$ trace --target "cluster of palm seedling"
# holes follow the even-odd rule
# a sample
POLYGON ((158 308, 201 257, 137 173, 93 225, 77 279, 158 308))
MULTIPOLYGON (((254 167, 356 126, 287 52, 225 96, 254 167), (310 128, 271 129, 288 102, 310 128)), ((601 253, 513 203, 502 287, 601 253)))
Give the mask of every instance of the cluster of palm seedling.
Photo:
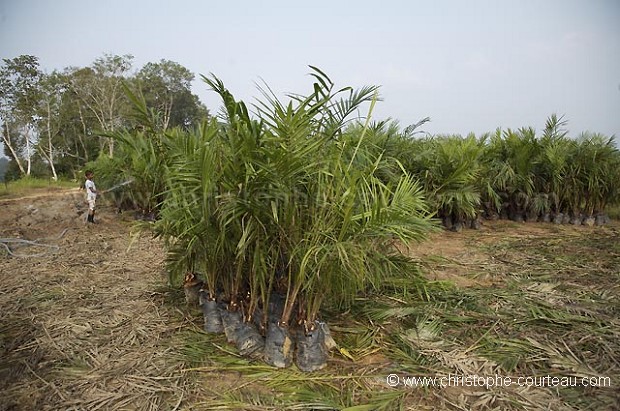
POLYGON ((314 89, 309 96, 292 95, 286 105, 265 91, 265 101, 257 104, 254 116, 250 116, 245 103, 236 101, 220 80, 214 77, 203 79, 223 100, 223 109, 219 119, 210 119, 194 132, 169 131, 158 139, 165 154, 161 163, 166 186, 153 230, 168 244, 168 268, 173 276, 182 277, 188 272, 186 288, 199 289, 206 332, 225 332, 229 341, 234 342, 242 355, 264 358, 267 363, 279 367, 288 367, 294 361, 301 370, 310 371, 325 367, 329 342, 328 330, 320 317, 320 306, 327 301, 331 306, 347 307, 360 292, 381 284, 383 277, 394 274, 407 275, 414 263, 400 254, 393 243, 423 239, 432 226, 421 186, 402 169, 398 177, 386 182, 379 176, 388 163, 381 156, 370 154, 362 132, 354 145, 342 136, 343 128, 362 105, 369 104, 371 110, 377 97, 376 87, 334 89, 330 79, 317 69, 313 69, 314 89))
MULTIPOLYGON (((537 221, 591 225, 595 223, 603 225, 606 221, 605 210, 608 204, 617 203, 620 199, 620 153, 616 147, 613 139, 599 134, 584 133, 577 139, 570 139, 562 129, 563 121, 552 115, 548 120, 543 135, 538 139, 531 128, 522 129, 516 132, 508 131, 501 136, 497 134, 491 139, 488 149, 490 161, 488 179, 501 200, 500 215, 515 221, 537 221)), ((487 207, 486 213, 492 215, 487 207)))
MULTIPOLYGON (((599 134, 585 133, 575 139, 568 137, 564 127, 567 123, 553 114, 548 120, 541 136, 537 136, 533 128, 522 128, 518 130, 498 130, 494 133, 481 136, 438 136, 414 138, 391 123, 378 123, 371 127, 371 137, 378 153, 398 159, 402 166, 422 184, 431 209, 447 228, 458 230, 464 227, 478 228, 481 218, 495 219, 504 218, 519 222, 532 221, 594 225, 607 223, 606 206, 620 202, 620 154, 613 139, 599 134)), ((351 128, 352 137, 359 134, 359 125, 351 128)))

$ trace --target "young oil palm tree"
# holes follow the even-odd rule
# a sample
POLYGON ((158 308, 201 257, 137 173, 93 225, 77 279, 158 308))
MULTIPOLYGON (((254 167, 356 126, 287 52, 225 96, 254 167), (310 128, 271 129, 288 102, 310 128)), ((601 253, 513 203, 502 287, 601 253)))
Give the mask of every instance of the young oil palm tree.
MULTIPOLYGON (((320 71, 313 69, 313 74, 317 81, 314 85, 314 92, 306 97, 295 95, 288 104, 282 104, 275 96, 264 93, 268 100, 257 107, 261 117, 269 127, 266 142, 268 149, 265 154, 266 162, 261 166, 269 180, 269 194, 261 193, 268 202, 264 208, 268 212, 266 217, 276 229, 273 233, 278 255, 271 260, 277 265, 270 270, 270 282, 274 288, 265 290, 268 296, 273 291, 283 294, 284 302, 278 320, 268 324, 267 344, 279 348, 266 351, 268 363, 278 366, 286 366, 291 360, 289 328, 299 321, 310 323, 303 315, 309 312, 302 306, 308 304, 312 307, 308 316, 316 317, 322 293, 312 291, 318 287, 314 270, 318 267, 308 265, 312 255, 325 247, 330 238, 324 228, 342 219, 342 215, 328 214, 326 205, 332 205, 332 195, 336 188, 329 169, 335 160, 337 165, 344 167, 339 138, 349 115, 363 103, 371 100, 376 88, 364 88, 358 91, 347 88, 334 92, 333 83, 320 71), (293 317, 296 306, 299 319, 293 317), (340 94, 348 94, 345 98, 338 99, 340 94)), ((314 325, 304 330, 304 334, 315 330, 314 325)), ((320 278, 329 279, 327 270, 320 278)), ((320 366, 324 365, 324 359, 319 359, 320 366)), ((303 352, 298 358, 304 358, 303 352)), ((264 306, 269 307, 266 300, 264 306)))
POLYGON ((531 211, 533 200, 536 194, 534 178, 535 160, 537 158, 539 149, 534 130, 530 128, 523 128, 515 131, 509 129, 503 132, 499 128, 491 138, 490 143, 489 153, 493 159, 489 171, 492 177, 492 185, 497 193, 503 198, 503 211, 511 220, 524 222, 527 213, 531 211))
POLYGON ((447 228, 459 230, 467 223, 477 218, 481 208, 481 192, 479 186, 482 170, 481 154, 483 153, 483 145, 472 135, 465 138, 458 136, 443 136, 424 139, 416 154, 415 162, 410 162, 413 168, 412 172, 421 180, 430 202, 431 206, 447 228))
POLYGON ((579 138, 569 166, 569 174, 575 182, 573 187, 576 194, 571 204, 577 217, 578 212, 582 212, 585 218, 591 218, 596 214, 603 212, 607 204, 617 198, 618 186, 619 151, 615 146, 613 138, 609 138, 600 134, 583 133, 579 138))
POLYGON ((559 117, 553 113, 546 121, 542 136, 538 139, 539 149, 537 158, 531 160, 534 165, 534 184, 536 193, 533 204, 533 209, 540 215, 539 219, 546 222, 563 220, 562 201, 564 194, 564 181, 566 176, 568 156, 571 149, 572 140, 567 138, 568 133, 565 127, 567 123, 563 116, 559 117))

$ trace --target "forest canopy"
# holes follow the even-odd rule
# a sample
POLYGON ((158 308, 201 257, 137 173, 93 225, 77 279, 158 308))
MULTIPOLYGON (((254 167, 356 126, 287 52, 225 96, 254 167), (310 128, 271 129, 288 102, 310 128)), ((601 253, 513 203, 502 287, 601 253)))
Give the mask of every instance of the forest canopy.
POLYGON ((149 110, 157 113, 158 125, 164 130, 175 127, 192 128, 209 115, 207 109, 190 89, 195 75, 179 63, 163 59, 157 62, 150 62, 138 69, 134 69, 133 56, 105 54, 86 67, 68 67, 48 73, 43 70, 36 56, 24 55, 10 59, 3 59, 0 68, 0 112, 1 138, 4 154, 9 160, 6 175, 7 180, 28 176, 75 179, 86 163, 95 160, 102 154, 113 156, 115 151, 114 142, 110 135, 120 130, 136 127, 127 91, 143 98, 149 110))

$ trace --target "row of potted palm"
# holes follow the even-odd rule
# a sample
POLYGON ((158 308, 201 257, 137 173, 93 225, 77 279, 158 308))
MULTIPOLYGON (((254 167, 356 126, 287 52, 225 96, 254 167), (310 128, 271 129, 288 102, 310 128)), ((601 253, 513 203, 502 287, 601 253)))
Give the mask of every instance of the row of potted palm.
MULTIPOLYGON (((422 184, 431 209, 446 227, 458 230, 465 226, 478 227, 481 218, 506 218, 515 221, 538 221, 579 224, 604 224, 606 220, 605 211, 608 205, 620 203, 620 154, 613 138, 593 133, 583 133, 577 138, 570 138, 564 128, 566 122, 553 114, 547 121, 544 131, 539 135, 530 126, 514 130, 501 130, 478 137, 472 134, 466 137, 455 135, 413 138, 393 124, 381 124, 373 129, 372 138, 376 151, 387 157, 392 157, 422 184)), ((358 126, 351 127, 352 136, 359 135, 358 126)))

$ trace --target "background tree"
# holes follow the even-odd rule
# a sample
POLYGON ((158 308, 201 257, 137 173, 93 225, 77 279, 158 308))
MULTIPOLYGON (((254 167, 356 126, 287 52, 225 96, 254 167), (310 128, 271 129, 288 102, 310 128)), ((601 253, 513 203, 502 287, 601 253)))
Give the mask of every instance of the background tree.
POLYGON ((120 56, 107 54, 96 60, 90 67, 69 69, 71 89, 83 105, 80 108, 82 118, 86 115, 86 111, 96 119, 99 127, 100 145, 100 151, 107 146, 109 156, 114 157, 114 140, 105 136, 118 130, 127 124, 127 117, 128 103, 121 86, 131 68, 133 56, 129 55, 120 56))
POLYGON ((63 145, 61 141, 61 128, 63 117, 61 111, 63 105, 62 103, 69 86, 65 76, 55 71, 48 75, 44 75, 41 80, 40 89, 41 93, 38 107, 37 124, 39 133, 39 137, 37 143, 37 150, 47 163, 54 180, 58 180, 58 174, 56 168, 56 164, 58 157, 63 155, 64 151, 59 146, 63 145))
POLYGON ((76 74, 75 69, 67 69, 62 74, 68 86, 63 95, 59 112, 60 139, 58 148, 57 167, 62 174, 76 178, 79 171, 88 162, 97 158, 105 141, 97 134, 100 129, 100 124, 97 118, 78 96, 74 86, 74 76, 82 74, 76 74))
POLYGON ((147 64, 137 73, 131 73, 133 56, 106 55, 86 67, 71 67, 45 74, 40 71, 37 57, 24 55, 13 59, 5 59, 0 67, 0 133, 6 154, 11 160, 8 167, 9 176, 16 178, 32 173, 36 162, 36 174, 56 179, 63 175, 77 178, 85 165, 105 153, 111 159, 115 154, 116 139, 111 137, 126 130, 132 130, 139 122, 132 113, 127 93, 139 95, 144 99, 145 107, 154 122, 153 127, 164 132, 170 128, 179 127, 188 131, 199 125, 208 115, 207 109, 191 91, 194 74, 178 63, 167 60, 147 64))
POLYGON ((35 127, 36 111, 36 105, 40 97, 39 85, 42 74, 39 68, 38 58, 30 55, 23 55, 12 59, 3 59, 4 64, 0 69, 0 118, 2 122, 2 139, 9 156, 16 164, 22 175, 30 175, 32 167, 32 161, 34 152, 33 147, 36 137, 35 127))
POLYGON ((137 73, 136 78, 144 96, 147 106, 159 113, 159 125, 163 130, 178 126, 187 128, 197 125, 201 119, 206 116, 207 110, 200 102, 198 97, 191 92, 191 83, 194 79, 194 74, 178 63, 163 59, 157 63, 148 63, 137 73))

